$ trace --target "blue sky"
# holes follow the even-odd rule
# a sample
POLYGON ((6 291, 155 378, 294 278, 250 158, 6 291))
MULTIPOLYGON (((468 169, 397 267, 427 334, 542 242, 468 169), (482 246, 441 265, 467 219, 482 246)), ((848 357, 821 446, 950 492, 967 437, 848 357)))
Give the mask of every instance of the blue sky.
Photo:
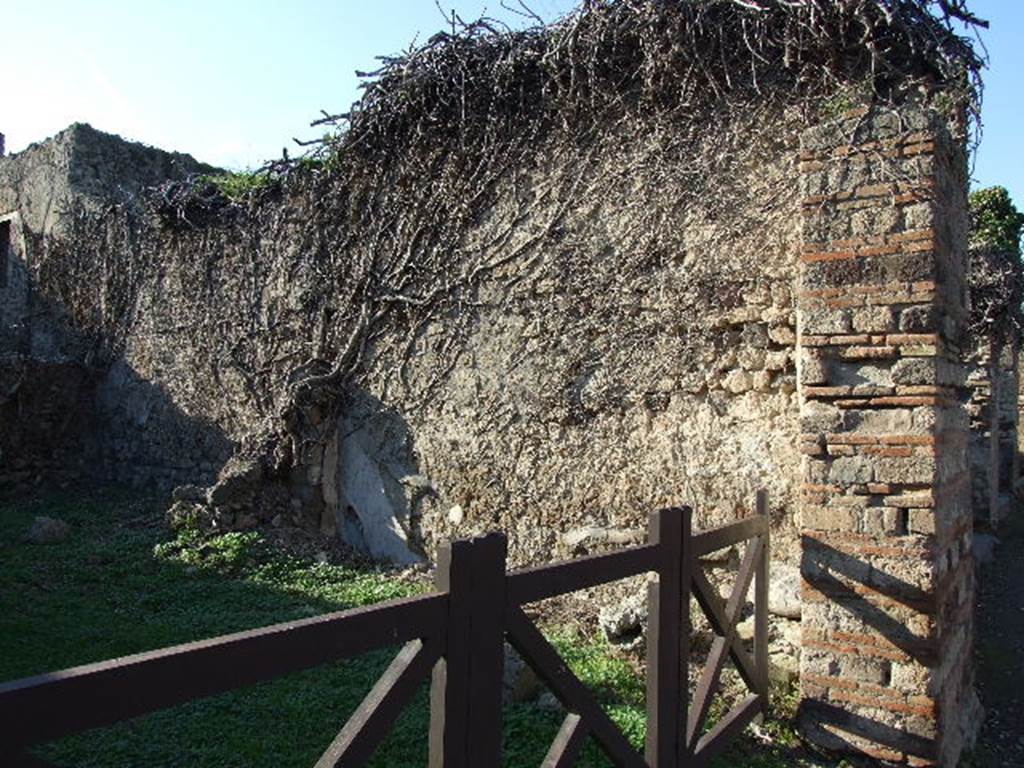
MULTIPOLYGON (((4 33, 0 42, 0 70, 6 74, 0 110, 0 132, 6 133, 9 152, 18 150, 77 121, 161 147, 189 152, 202 160, 233 168, 261 165, 287 145, 294 155, 293 135, 304 139, 318 134, 307 125, 324 110, 343 111, 359 96, 357 70, 375 70, 377 55, 395 53, 443 28, 446 20, 433 0, 291 0, 287 3, 264 0, 17 0, 0 5, 4 33)), ((444 0, 443 6, 470 20, 486 14, 521 24, 521 18, 493 3, 444 0)), ((572 9, 573 0, 531 0, 530 6, 548 18, 572 9)))
MULTIPOLYGON (((355 69, 374 70, 376 55, 396 52, 444 27, 444 19, 434 0, 294 0, 286 3, 267 0, 41 0, 6 3, 1 16, 5 32, 0 43, 0 70, 6 74, 0 110, 0 132, 7 134, 8 151, 17 151, 76 120, 153 145, 189 152, 207 162, 233 168, 256 167, 286 146, 295 153, 292 137, 307 138, 317 134, 308 124, 322 109, 342 111, 359 95, 355 69)), ((976 185, 1005 185, 1024 209, 1024 149, 1019 145, 1024 117, 1020 85, 1024 77, 1024 3, 1020 0, 973 0, 978 14, 993 21, 993 29, 983 36, 991 58, 985 98, 984 137, 975 166, 976 185)), ((441 0, 441 5, 470 20, 484 14, 518 24, 522 19, 496 2, 441 0)), ((575 0, 527 0, 532 9, 548 20, 571 10, 575 0)))
POLYGON ((980 36, 990 58, 989 68, 985 74, 985 88, 982 120, 983 126, 982 141, 976 156, 973 170, 975 186, 1007 186, 1019 208, 1024 210, 1024 147, 1020 144, 1024 134, 1024 22, 1024 2, 1020 0, 974 0, 971 4, 978 15, 990 21, 992 26, 980 36))

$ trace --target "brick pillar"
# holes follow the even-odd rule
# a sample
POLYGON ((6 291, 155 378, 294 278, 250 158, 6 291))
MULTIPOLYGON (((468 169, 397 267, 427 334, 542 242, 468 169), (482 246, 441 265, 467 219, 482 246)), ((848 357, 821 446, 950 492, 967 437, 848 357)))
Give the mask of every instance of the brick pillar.
POLYGON ((913 765, 953 766, 980 719, 971 668, 973 581, 966 411, 962 403, 963 371, 959 346, 964 325, 966 253, 966 162, 962 143, 951 138, 943 122, 927 112, 863 112, 810 130, 803 138, 801 173, 804 213, 798 308, 798 336, 804 482, 801 509, 803 595, 801 682, 801 726, 811 739, 828 748, 913 765))

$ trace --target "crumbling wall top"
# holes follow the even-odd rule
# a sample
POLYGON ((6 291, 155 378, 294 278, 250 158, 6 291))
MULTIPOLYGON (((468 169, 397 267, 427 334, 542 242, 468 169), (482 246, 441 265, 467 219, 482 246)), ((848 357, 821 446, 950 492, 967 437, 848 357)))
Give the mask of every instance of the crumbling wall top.
POLYGON ((170 179, 183 179, 193 175, 218 172, 217 168, 197 161, 190 155, 162 150, 100 131, 84 123, 75 123, 54 136, 31 145, 23 151, 6 156, 0 153, 0 214, 19 211, 28 230, 37 234, 49 234, 61 226, 61 220, 73 201, 94 208, 134 200, 143 189, 170 179))

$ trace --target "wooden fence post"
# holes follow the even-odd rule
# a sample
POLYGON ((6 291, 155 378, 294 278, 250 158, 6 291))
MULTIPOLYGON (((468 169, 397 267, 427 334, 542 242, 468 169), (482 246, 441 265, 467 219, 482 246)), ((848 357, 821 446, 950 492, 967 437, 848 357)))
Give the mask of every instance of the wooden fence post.
POLYGON ((431 691, 431 719, 429 739, 429 768, 469 768, 473 766, 497 766, 502 764, 502 687, 504 660, 505 573, 507 542, 504 535, 493 533, 473 539, 456 541, 439 549, 436 582, 437 589, 448 593, 448 615, 447 646, 443 658, 437 662, 433 671, 431 691))
MULTIPOLYGON (((768 624, 768 600, 770 559, 769 542, 769 532, 766 525, 762 538, 761 559, 756 568, 754 594, 755 628, 755 643, 754 652, 759 688, 756 692, 763 697, 765 714, 767 710, 769 679, 768 642, 769 629, 768 624)), ((756 493, 756 515, 768 517, 768 503, 767 492, 762 489, 756 493)))
POLYGON ((646 760, 651 768, 679 768, 688 752, 685 740, 685 725, 687 718, 687 663, 690 653, 689 609, 690 579, 692 569, 691 540, 692 513, 689 508, 660 510, 649 516, 649 542, 659 546, 658 580, 648 584, 649 619, 647 649, 647 717, 646 760))

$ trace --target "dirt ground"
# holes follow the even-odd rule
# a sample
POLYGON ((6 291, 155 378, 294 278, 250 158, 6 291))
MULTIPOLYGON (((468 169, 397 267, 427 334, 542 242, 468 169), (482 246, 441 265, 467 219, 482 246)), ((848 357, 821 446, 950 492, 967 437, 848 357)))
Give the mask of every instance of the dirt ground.
POLYGON ((979 568, 976 649, 978 692, 985 710, 985 720, 975 752, 966 764, 978 768, 1024 766, 1024 509, 1018 509, 1011 519, 1005 522, 997 534, 999 540, 993 560, 979 568))

